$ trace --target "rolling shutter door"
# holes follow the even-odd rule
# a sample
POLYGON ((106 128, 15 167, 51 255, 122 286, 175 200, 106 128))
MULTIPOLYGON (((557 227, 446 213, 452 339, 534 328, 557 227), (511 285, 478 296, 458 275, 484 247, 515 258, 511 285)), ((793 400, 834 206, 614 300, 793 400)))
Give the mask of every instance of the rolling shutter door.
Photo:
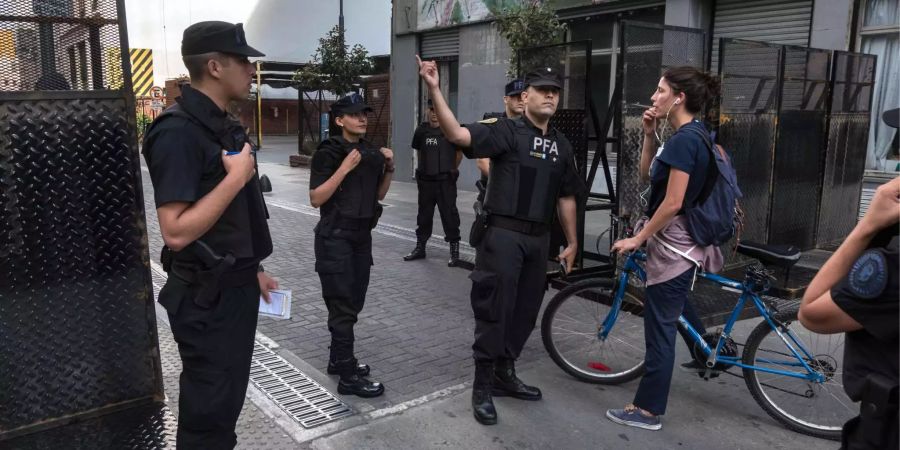
POLYGON ((421 39, 421 57, 424 59, 438 59, 458 56, 459 52, 459 28, 453 28, 453 29, 437 31, 422 34, 421 39))
POLYGON ((738 0, 717 0, 714 20, 713 47, 711 71, 718 72, 719 38, 726 37, 790 45, 808 46, 813 5, 813 0, 758 0, 754 1, 738 0))

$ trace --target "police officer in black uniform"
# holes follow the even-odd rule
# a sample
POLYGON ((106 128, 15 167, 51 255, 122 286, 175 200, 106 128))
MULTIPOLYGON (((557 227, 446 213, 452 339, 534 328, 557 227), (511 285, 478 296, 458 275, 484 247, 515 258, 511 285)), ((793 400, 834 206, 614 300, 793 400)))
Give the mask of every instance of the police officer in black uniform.
POLYGON ((461 127, 441 95, 437 68, 433 61, 423 62, 417 58, 421 76, 427 85, 442 129, 451 142, 463 148, 467 158, 491 158, 490 183, 484 207, 488 215, 488 228, 477 248, 475 269, 472 274, 471 302, 476 321, 474 351, 476 366, 472 400, 474 417, 482 424, 494 424, 498 420, 491 395, 503 395, 525 400, 540 400, 540 389, 524 384, 516 375, 514 364, 533 329, 545 291, 550 225, 557 210, 568 245, 557 258, 571 271, 577 251, 576 222, 576 195, 585 188, 576 171, 572 146, 561 132, 548 126, 548 122, 557 109, 561 84, 556 74, 548 70, 529 73, 525 79, 526 90, 522 93, 525 109, 523 117, 516 119, 491 119, 461 127))
MULTIPOLYGON (((522 101, 521 94, 525 88, 523 79, 515 79, 505 85, 503 100, 504 108, 504 113, 484 113, 483 120, 495 118, 502 118, 517 119, 524 113, 524 102, 522 101)), ((490 168, 490 158, 479 158, 475 160, 481 176, 480 180, 476 182, 476 186, 478 193, 474 207, 476 219, 473 223, 470 232, 470 242, 477 240, 478 229, 483 218, 483 209, 484 199, 486 194, 490 168)))
POLYGON ((363 138, 367 128, 367 113, 373 110, 355 93, 340 99, 331 106, 331 112, 342 133, 322 142, 312 159, 309 192, 311 205, 320 209, 320 220, 315 229, 315 267, 322 285, 322 294, 328 310, 328 327, 331 334, 330 356, 327 373, 340 375, 337 392, 375 398, 384 392, 383 384, 367 379, 370 369, 368 365, 358 363, 354 353, 354 325, 364 305, 373 260, 371 229, 375 227, 381 214, 381 205, 377 202, 384 199, 389 188, 394 170, 393 152, 389 149, 376 147, 363 138))
MULTIPOLYGON (((866 214, 817 274, 805 291, 798 317, 803 326, 817 333, 845 333, 844 369, 843 376, 844 389, 850 399, 860 403, 860 413, 843 426, 841 450, 857 450, 894 449, 900 445, 900 426, 898 422, 898 391, 900 387, 900 296, 900 258, 898 254, 898 223, 900 219, 900 176, 877 188, 866 214)), ((898 124, 898 110, 885 112, 884 121, 895 128, 898 124)))
POLYGON ((178 448, 233 448, 236 444, 235 426, 243 404, 248 383, 260 294, 268 299, 268 290, 277 288, 277 283, 264 272, 259 262, 273 252, 267 221, 267 214, 256 171, 256 161, 243 127, 226 113, 227 103, 246 99, 255 68, 247 59, 264 55, 247 44, 241 24, 221 22, 199 22, 184 30, 181 54, 192 79, 176 102, 151 124, 142 147, 151 178, 161 233, 165 243, 161 260, 169 278, 159 293, 159 301, 166 309, 184 367, 181 374, 177 439, 178 448))
POLYGON ((426 243, 431 236, 435 204, 438 207, 446 239, 450 247, 450 259, 447 266, 454 267, 459 263, 460 219, 458 210, 456 206, 457 190, 456 182, 459 175, 458 168, 463 153, 446 140, 437 121, 431 100, 427 100, 427 122, 423 123, 415 130, 411 147, 418 151, 418 166, 415 174, 418 188, 417 243, 412 252, 404 257, 404 261, 426 258, 426 243))

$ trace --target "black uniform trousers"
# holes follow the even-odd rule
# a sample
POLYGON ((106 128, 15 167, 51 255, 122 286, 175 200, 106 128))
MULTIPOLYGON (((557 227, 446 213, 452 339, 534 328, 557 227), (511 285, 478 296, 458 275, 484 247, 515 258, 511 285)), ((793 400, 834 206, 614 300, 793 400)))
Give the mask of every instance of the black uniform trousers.
POLYGON ((429 239, 432 233, 434 209, 437 204, 445 236, 445 242, 458 242, 460 238, 460 216, 456 205, 457 193, 456 179, 459 173, 447 174, 447 179, 437 180, 427 180, 417 179, 418 191, 418 210, 416 236, 420 243, 429 239))
POLYGON ((549 239, 546 233, 534 236, 490 225, 477 249, 475 269, 470 276, 473 282, 471 293, 471 303, 476 322, 473 350, 475 361, 518 358, 535 325, 545 291, 549 239))
POLYGON ((346 361, 354 358, 354 326, 364 305, 373 261, 371 232, 367 221, 356 229, 334 228, 328 232, 316 234, 314 247, 316 259, 316 267, 322 286, 322 293, 328 312, 328 328, 331 334, 330 362, 346 361))
POLYGON ((208 308, 198 306, 193 300, 197 287, 190 285, 174 276, 170 276, 158 295, 161 304, 178 306, 168 312, 171 329, 177 343, 183 366, 180 378, 178 427, 176 441, 178 449, 233 449, 236 444, 235 427, 243 405, 248 384, 258 313, 260 292, 258 282, 254 281, 239 286, 223 288, 216 302, 208 308))

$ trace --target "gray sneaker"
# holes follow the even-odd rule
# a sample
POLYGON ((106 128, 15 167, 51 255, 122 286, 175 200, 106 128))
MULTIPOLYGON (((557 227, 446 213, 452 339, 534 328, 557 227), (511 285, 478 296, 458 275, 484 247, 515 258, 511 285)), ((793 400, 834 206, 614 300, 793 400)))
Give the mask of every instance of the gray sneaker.
POLYGON ((623 425, 651 430, 661 430, 661 422, 658 416, 648 417, 641 413, 639 409, 629 404, 625 409, 613 409, 607 410, 606 415, 613 422, 623 425))

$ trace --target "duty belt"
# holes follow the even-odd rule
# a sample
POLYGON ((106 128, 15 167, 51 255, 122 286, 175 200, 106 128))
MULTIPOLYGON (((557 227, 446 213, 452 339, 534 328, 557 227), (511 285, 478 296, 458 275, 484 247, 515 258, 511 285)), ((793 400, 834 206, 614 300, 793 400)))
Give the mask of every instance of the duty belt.
POLYGON ((185 248, 178 252, 172 251, 164 245, 161 256, 161 261, 165 271, 188 284, 199 285, 193 302, 203 307, 210 307, 218 296, 221 288, 239 286, 256 280, 256 267, 235 271, 231 270, 235 262, 234 256, 230 253, 223 256, 218 254, 210 247, 200 240, 196 240, 185 248))
POLYGON ((351 218, 345 218, 341 217, 341 218, 336 219, 332 229, 354 230, 365 229, 369 229, 372 222, 372 218, 359 218, 355 219, 351 218))
POLYGON ((549 226, 544 223, 525 220, 507 216, 490 215, 488 221, 490 225, 533 236, 539 236, 549 232, 549 226))
POLYGON ((436 174, 432 175, 426 174, 418 169, 416 172, 416 179, 423 181, 442 181, 446 180, 453 179, 455 173, 451 172, 443 172, 436 174))

